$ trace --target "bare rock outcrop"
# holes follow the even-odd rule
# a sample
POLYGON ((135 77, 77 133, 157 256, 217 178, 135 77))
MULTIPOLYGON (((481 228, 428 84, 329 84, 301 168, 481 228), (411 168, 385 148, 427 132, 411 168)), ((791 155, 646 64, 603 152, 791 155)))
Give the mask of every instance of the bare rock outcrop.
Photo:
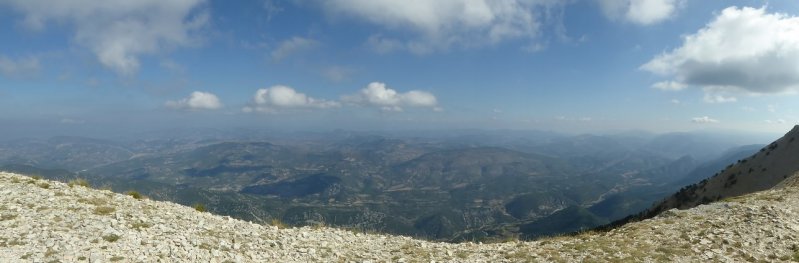
POLYGON ((326 227, 282 228, 257 224, 197 211, 192 208, 170 203, 148 200, 91 188, 0 172, 0 262, 538 262, 574 262, 590 260, 600 262, 634 261, 665 262, 702 262, 787 261, 799 259, 799 189, 793 184, 685 210, 670 210, 655 218, 633 223, 605 232, 588 232, 570 236, 553 237, 529 242, 512 241, 492 244, 465 243, 459 244, 429 242, 406 237, 360 233, 326 227))

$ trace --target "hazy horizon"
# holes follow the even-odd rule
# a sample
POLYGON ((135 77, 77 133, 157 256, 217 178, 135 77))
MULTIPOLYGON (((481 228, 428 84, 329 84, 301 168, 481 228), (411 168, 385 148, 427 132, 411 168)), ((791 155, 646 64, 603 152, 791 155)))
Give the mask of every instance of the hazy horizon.
POLYGON ((568 140, 588 136, 604 136, 610 138, 635 141, 643 139, 648 140, 660 137, 680 134, 716 139, 737 141, 739 145, 767 144, 783 136, 786 132, 765 132, 719 129, 703 129, 680 131, 658 132, 638 129, 616 130, 600 130, 588 132, 578 131, 559 131, 539 129, 500 129, 478 128, 414 129, 408 128, 358 129, 332 128, 328 129, 279 129, 267 127, 247 126, 215 127, 177 127, 158 129, 106 129, 94 129, 84 126, 66 130, 33 129, 26 131, 15 129, 0 130, 0 142, 12 142, 25 139, 44 140, 62 137, 69 137, 107 140, 121 142, 136 140, 169 139, 213 139, 227 141, 252 141, 283 142, 287 139, 300 142, 304 140, 324 140, 333 141, 349 137, 356 138, 360 136, 375 136, 398 139, 429 139, 436 140, 450 138, 456 141, 467 141, 476 138, 485 138, 484 144, 492 145, 492 140, 503 139, 568 140))
POLYGON ((80 1, 0 0, 0 33, 6 36, 0 45, 0 136, 11 138, 74 135, 106 137, 157 130, 204 128, 247 128, 282 131, 393 131, 494 130, 549 131, 572 134, 641 131, 658 133, 679 132, 736 132, 779 136, 799 122, 799 107, 796 102, 799 80, 799 1, 743 1, 622 0, 572 1, 520 0, 498 2, 479 0, 413 1, 382 0, 280 1, 251 1, 239 2, 204 0, 166 1, 80 1))

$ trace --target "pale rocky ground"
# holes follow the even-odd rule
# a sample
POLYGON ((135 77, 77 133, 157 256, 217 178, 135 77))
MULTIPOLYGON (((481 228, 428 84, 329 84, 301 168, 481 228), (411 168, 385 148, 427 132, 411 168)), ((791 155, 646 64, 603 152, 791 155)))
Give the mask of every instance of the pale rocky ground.
POLYGON ((735 198, 686 210, 671 210, 656 218, 626 225, 608 232, 588 232, 574 236, 557 237, 530 242, 511 241, 506 243, 480 244, 471 243, 455 244, 430 242, 404 237, 357 233, 331 228, 298 228, 280 229, 196 211, 192 208, 170 203, 135 199, 130 196, 7 173, 0 172, 0 262, 316 262, 617 262, 766 262, 799 260, 799 185, 795 183, 783 183, 784 187, 735 198))

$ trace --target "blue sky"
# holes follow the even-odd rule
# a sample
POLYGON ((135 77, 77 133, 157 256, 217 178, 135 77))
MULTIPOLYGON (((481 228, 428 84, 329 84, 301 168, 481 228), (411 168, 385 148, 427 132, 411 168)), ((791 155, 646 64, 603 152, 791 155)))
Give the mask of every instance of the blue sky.
POLYGON ((176 1, 0 0, 0 121, 13 132, 24 134, 37 130, 69 132, 139 130, 184 127, 260 127, 282 129, 529 129, 581 132, 637 129, 663 132, 704 129, 784 132, 799 121, 796 91, 799 85, 799 1, 567 0, 452 0, 428 1, 394 0, 176 1))

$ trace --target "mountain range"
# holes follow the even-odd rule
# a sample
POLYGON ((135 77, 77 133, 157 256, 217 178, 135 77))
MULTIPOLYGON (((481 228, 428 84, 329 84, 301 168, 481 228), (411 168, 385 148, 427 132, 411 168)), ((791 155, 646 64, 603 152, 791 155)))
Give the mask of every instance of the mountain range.
POLYGON ((253 133, 191 133, 185 137, 147 136, 110 140, 73 137, 15 140, 0 144, 0 163, 5 170, 67 181, 82 177, 95 185, 123 192, 134 190, 152 198, 188 205, 200 203, 215 213, 261 223, 280 221, 292 226, 323 225, 449 241, 498 240, 517 237, 528 239, 586 229, 614 221, 647 208, 654 202, 690 183, 700 180, 705 172, 717 170, 759 149, 763 145, 746 145, 747 140, 730 136, 717 138, 701 133, 679 133, 659 135, 567 135, 542 132, 520 133, 501 132, 424 135, 394 135, 338 132, 329 133, 280 135, 253 133))
MULTIPOLYGON (((799 260, 798 234, 799 224, 799 149, 794 142, 799 130, 798 126, 783 137, 751 155, 735 161, 715 175, 680 190, 639 215, 601 228, 525 241, 511 239, 494 243, 466 242, 458 244, 426 241, 407 237, 362 232, 326 226, 287 227, 277 222, 266 225, 203 212, 203 206, 188 207, 166 202, 148 200, 136 192, 121 194, 88 188, 88 182, 77 180, 64 183, 0 171, 0 233, 0 261, 24 261, 153 261, 166 260, 215 262, 231 261, 328 262, 335 261, 460 262, 783 262, 799 260)), ((590 220, 595 214, 590 207, 569 206, 532 223, 520 225, 522 230, 539 231, 556 228, 563 224, 596 224, 590 220)), ((56 177, 71 174, 64 170, 47 170, 18 166, 17 168, 56 177)), ((508 206, 526 206, 527 202, 516 202, 508 206)), ((725 153, 725 158, 738 155, 733 151, 725 153)), ((531 202, 547 196, 530 196, 531 202)), ((663 167, 660 172, 671 171, 663 167)), ((691 159, 681 158, 684 163, 691 159)))

